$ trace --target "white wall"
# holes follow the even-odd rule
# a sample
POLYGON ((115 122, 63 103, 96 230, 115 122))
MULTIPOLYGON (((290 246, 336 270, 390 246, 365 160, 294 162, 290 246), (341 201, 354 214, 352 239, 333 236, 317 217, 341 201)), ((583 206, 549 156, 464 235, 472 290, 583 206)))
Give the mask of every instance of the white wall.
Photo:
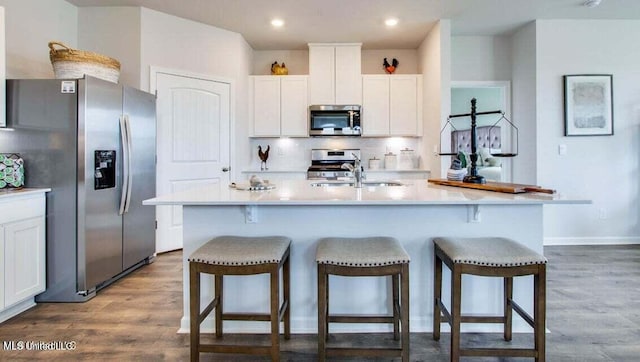
POLYGON ((248 115, 248 77, 252 69, 252 49, 240 34, 169 15, 142 7, 141 14, 141 75, 140 88, 149 90, 149 69, 150 65, 206 75, 227 78, 233 82, 233 92, 235 111, 232 115, 232 179, 238 179, 240 175, 239 168, 250 163, 249 148, 249 130, 251 126, 248 115))
POLYGON ((53 78, 54 74, 49 58, 48 42, 54 40, 60 41, 71 47, 76 47, 77 41, 77 8, 64 0, 0 0, 0 6, 5 6, 6 62, 6 78, 53 78))
POLYGON ((640 47, 636 46, 640 33, 640 20, 537 20, 537 33, 537 173, 539 184, 583 196, 593 200, 593 204, 580 207, 547 207, 545 211, 545 236, 549 242, 573 242, 580 239, 584 242, 609 242, 613 243, 640 242, 640 221, 638 205, 640 201, 640 67, 640 47), (563 75, 568 74, 613 74, 614 136, 564 137, 563 75), (560 144, 567 145, 567 154, 561 157, 557 151, 560 144))
POLYGON ((511 48, 511 39, 507 36, 454 36, 451 41, 451 78, 455 81, 506 81, 511 80, 512 73, 511 48))
POLYGON ((141 8, 137 7, 79 7, 78 12, 78 48, 95 52, 117 59, 121 64, 119 83, 138 88, 140 87, 140 51, 141 47, 140 32, 140 16, 141 8))
MULTIPOLYGON (((512 36, 512 122, 519 128, 518 145, 518 156, 512 159, 512 177, 514 183, 536 184, 538 181, 536 175, 536 151, 537 147, 536 118, 536 106, 537 102, 536 93, 536 78, 537 56, 536 23, 532 22, 522 28, 512 36)), ((545 186, 552 187, 552 185, 541 184, 545 186)))
POLYGON ((438 22, 428 34, 418 49, 418 72, 423 75, 423 135, 419 153, 424 161, 425 168, 431 170, 431 177, 437 178, 444 176, 449 161, 434 153, 434 148, 440 144, 440 131, 450 113, 451 53, 451 27, 450 20, 444 19, 438 22))

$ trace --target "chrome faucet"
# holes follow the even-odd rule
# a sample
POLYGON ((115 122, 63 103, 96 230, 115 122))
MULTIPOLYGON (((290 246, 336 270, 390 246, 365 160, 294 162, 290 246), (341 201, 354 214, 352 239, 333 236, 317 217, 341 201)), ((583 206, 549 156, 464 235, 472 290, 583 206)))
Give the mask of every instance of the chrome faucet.
POLYGON ((347 169, 354 174, 355 179, 354 188, 362 188, 362 180, 365 178, 363 169, 361 165, 361 161, 359 157, 354 153, 352 153, 355 160, 353 165, 349 163, 343 163, 341 166, 342 169, 347 169))

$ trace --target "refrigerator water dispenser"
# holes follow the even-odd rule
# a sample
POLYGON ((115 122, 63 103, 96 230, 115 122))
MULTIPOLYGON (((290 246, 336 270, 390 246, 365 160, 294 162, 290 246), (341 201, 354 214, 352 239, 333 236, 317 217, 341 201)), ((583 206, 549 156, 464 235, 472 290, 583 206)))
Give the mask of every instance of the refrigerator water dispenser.
POLYGON ((116 186, 116 150, 96 150, 94 159, 95 163, 94 188, 95 190, 111 188, 116 186))

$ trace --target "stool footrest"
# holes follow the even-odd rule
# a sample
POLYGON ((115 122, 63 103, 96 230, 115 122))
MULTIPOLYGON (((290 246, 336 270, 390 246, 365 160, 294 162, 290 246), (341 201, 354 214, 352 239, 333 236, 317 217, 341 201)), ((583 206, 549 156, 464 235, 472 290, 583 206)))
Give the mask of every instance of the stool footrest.
POLYGON ((256 355, 269 355, 271 351, 271 347, 267 346, 254 346, 232 345, 222 345, 200 344, 199 348, 200 352, 219 353, 245 354, 256 355))
POLYGON ((505 322, 505 318, 502 316, 468 316, 463 315, 462 317, 461 315, 461 323, 499 323, 501 324, 505 322))
POLYGON ((373 348, 369 347, 363 348, 349 348, 328 347, 326 350, 327 356, 338 357, 353 356, 376 357, 395 357, 402 356, 402 350, 400 347, 396 348, 373 348))
POLYGON ((354 316, 350 315, 331 315, 328 317, 328 321, 334 323, 394 323, 394 319, 393 316, 371 315, 354 316))
POLYGON ((478 357, 482 356, 484 357, 488 356, 509 357, 537 357, 538 353, 535 349, 523 349, 513 348, 509 349, 507 348, 503 349, 495 348, 476 348, 472 349, 460 349, 460 356, 474 356, 478 357))
MULTIPOLYGON (((501 324, 505 322, 505 316, 485 316, 465 315, 461 315, 460 318, 460 323, 499 323, 501 324)), ((441 300, 438 298, 437 302, 440 306, 440 311, 442 312, 442 316, 445 320, 445 322, 451 323, 451 314, 449 314, 449 310, 443 305, 441 300)))

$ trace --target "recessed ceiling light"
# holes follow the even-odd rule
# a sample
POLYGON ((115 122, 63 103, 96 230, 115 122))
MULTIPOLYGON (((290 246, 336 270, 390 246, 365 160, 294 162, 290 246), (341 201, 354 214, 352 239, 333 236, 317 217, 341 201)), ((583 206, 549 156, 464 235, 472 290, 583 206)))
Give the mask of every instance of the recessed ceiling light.
POLYGON ((396 26, 398 23, 398 19, 394 18, 390 18, 385 20, 385 25, 389 26, 390 27, 396 26))
POLYGON ((583 4, 583 6, 591 8, 596 7, 601 4, 601 0, 586 0, 583 4))
POLYGON ((274 19, 271 21, 271 25, 278 28, 278 27, 282 27, 284 25, 284 21, 281 19, 274 19))

